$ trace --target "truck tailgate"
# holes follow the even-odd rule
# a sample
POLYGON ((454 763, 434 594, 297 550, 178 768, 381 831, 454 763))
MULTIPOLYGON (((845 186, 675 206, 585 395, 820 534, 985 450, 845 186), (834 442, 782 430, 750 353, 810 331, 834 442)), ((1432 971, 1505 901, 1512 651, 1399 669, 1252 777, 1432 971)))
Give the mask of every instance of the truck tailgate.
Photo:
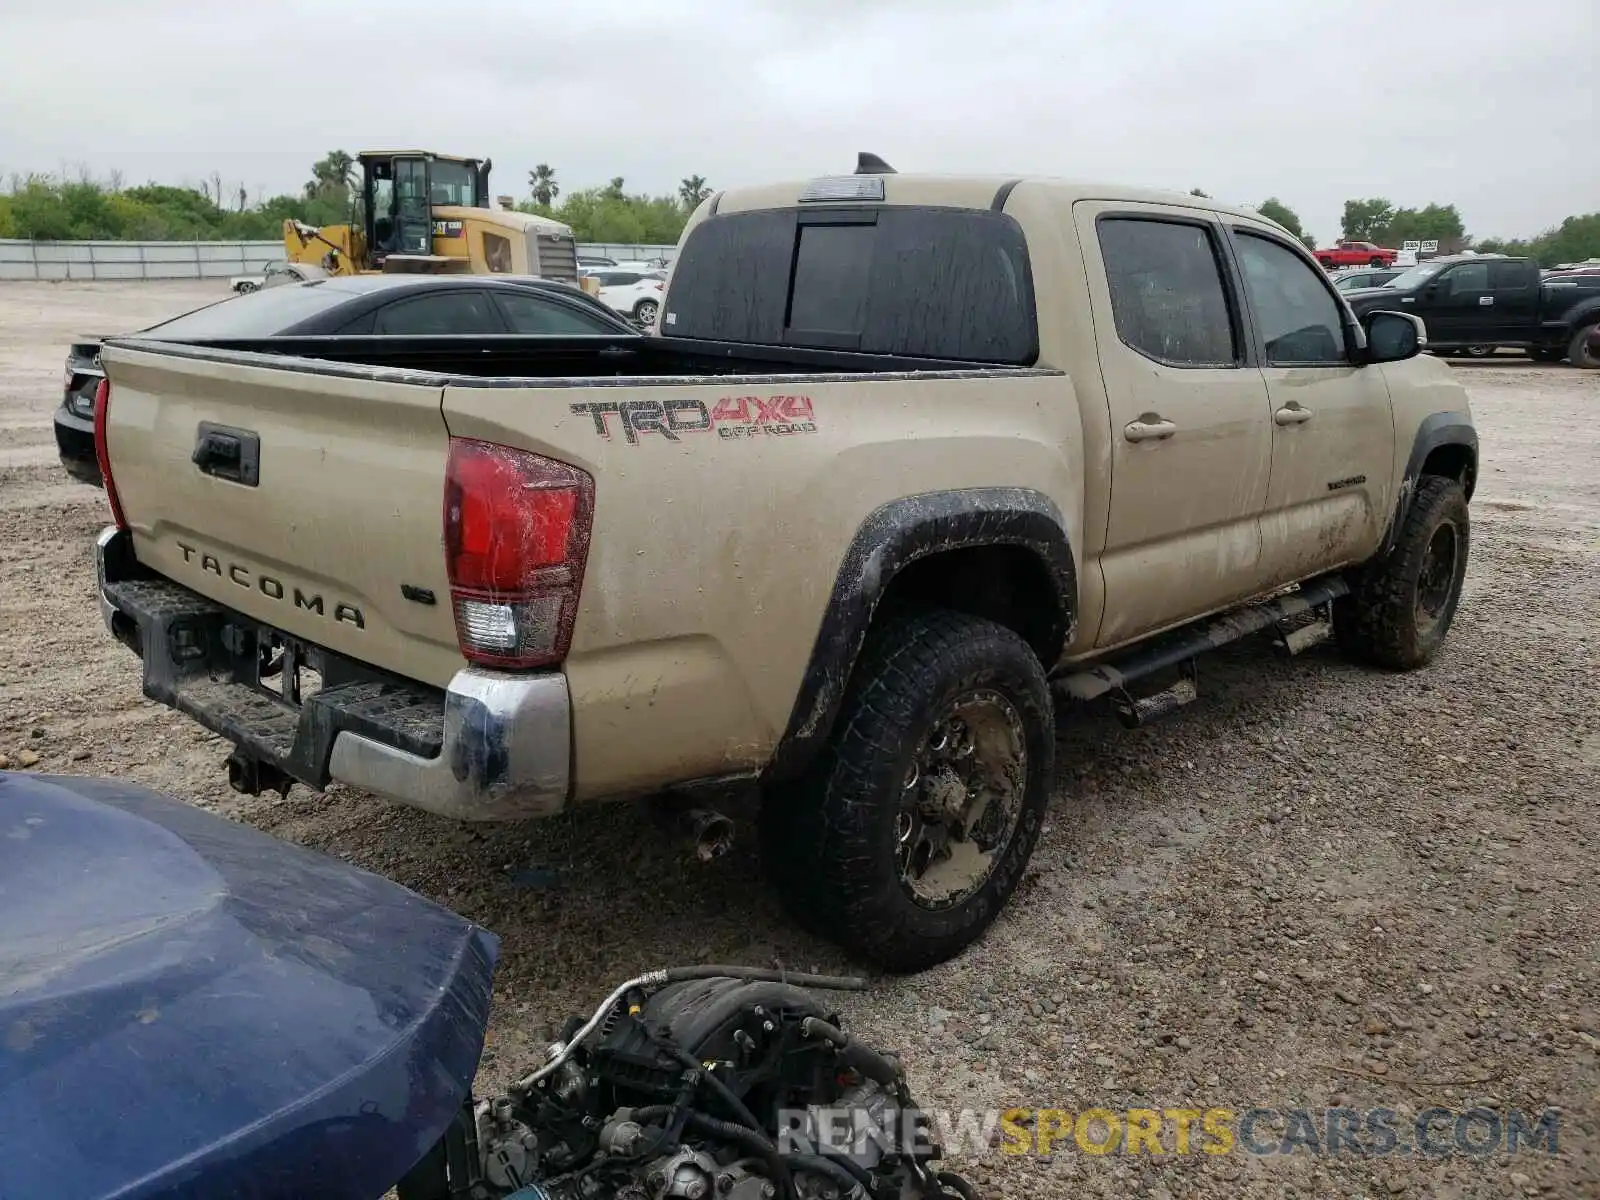
POLYGON ((106 438, 115 485, 139 562, 178 583, 272 627, 366 663, 439 686, 463 666, 453 623, 442 543, 442 508, 448 441, 438 381, 422 373, 317 365, 238 353, 221 356, 121 343, 102 352, 110 387, 106 438))

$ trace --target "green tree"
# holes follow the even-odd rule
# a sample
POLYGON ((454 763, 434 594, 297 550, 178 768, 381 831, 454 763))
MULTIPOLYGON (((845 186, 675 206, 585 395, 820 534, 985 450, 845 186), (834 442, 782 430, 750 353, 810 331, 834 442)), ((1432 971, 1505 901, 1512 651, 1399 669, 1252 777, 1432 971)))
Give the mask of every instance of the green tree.
POLYGON ((685 178, 681 181, 679 189, 679 196, 686 211, 691 212, 710 195, 710 189, 705 178, 696 174, 685 178))
POLYGON ((529 183, 531 195, 535 204, 549 210, 562 191, 555 180, 555 169, 547 163, 539 163, 529 174, 529 183))
POLYGON ((1347 200, 1344 205, 1342 224, 1342 237, 1347 240, 1368 241, 1379 241, 1394 215, 1394 208, 1387 199, 1372 198, 1365 200, 1347 200))
POLYGON ((613 177, 603 193, 607 199, 624 200, 624 180, 623 176, 613 177))
POLYGON ((309 199, 325 193, 336 192, 348 193, 356 188, 356 162, 350 154, 342 150, 334 150, 313 165, 311 179, 305 186, 305 195, 309 199))
POLYGON ((1296 213, 1276 197, 1270 197, 1259 206, 1257 211, 1264 217, 1277 223, 1298 238, 1303 236, 1303 229, 1300 219, 1296 213))
POLYGON ((1461 217, 1455 205, 1440 205, 1431 203, 1420 209, 1404 208, 1396 209, 1384 228, 1378 232, 1385 244, 1397 246, 1408 240, 1438 240, 1442 251, 1450 252, 1464 247, 1468 242, 1461 217))

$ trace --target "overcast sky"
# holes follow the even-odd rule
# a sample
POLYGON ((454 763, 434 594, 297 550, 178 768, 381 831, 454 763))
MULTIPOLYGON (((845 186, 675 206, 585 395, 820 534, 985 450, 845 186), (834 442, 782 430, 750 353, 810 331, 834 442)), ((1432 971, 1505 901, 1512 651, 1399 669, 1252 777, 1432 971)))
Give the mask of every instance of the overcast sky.
POLYGON ((545 160, 568 190, 624 176, 630 191, 670 192, 691 172, 724 186, 851 169, 859 149, 872 149, 902 171, 1044 174, 1206 191, 1245 204, 1278 195, 1323 242, 1336 235, 1344 199, 1383 195, 1401 206, 1456 202, 1475 236, 1533 234, 1572 213, 1600 210, 1600 0, 694 0, 476 0, 454 5, 438 0, 278 0, 0 0, 0 172, 120 169, 127 182, 197 182, 217 170, 232 190, 293 191, 326 150, 409 146, 494 158, 494 191, 526 196, 528 168, 545 160))

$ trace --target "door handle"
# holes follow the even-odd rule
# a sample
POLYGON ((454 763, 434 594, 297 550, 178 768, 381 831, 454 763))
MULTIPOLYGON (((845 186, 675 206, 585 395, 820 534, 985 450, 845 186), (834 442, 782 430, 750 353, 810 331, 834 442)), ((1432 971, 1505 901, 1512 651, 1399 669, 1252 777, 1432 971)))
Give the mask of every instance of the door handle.
POLYGON ((1280 426, 1286 426, 1305 423, 1311 420, 1314 415, 1313 411, 1303 407, 1297 402, 1291 402, 1274 413, 1275 423, 1280 426))
POLYGON ((1177 432, 1177 425, 1153 413, 1146 413, 1125 426, 1124 433, 1126 440, 1136 443, 1151 440, 1161 440, 1172 437, 1177 432))

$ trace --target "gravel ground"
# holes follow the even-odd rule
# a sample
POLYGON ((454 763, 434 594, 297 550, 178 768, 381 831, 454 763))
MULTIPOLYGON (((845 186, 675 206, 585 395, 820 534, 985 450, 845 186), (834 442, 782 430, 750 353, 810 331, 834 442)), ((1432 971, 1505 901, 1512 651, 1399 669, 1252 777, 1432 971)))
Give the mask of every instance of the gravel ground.
MULTIPOLYGON (((985 942, 955 963, 845 999, 846 1018, 872 1042, 905 1050, 919 1096, 930 1106, 1282 1109, 1344 1104, 1413 1114, 1428 1107, 1560 1108, 1559 1155, 1415 1156, 1086 1155, 1068 1142, 1049 1159, 991 1153, 968 1168, 990 1196, 1154 1197, 1600 1196, 1600 938, 1596 601, 1600 584, 1600 376, 1505 358, 1456 368, 1470 388, 1484 447, 1467 592, 1448 646, 1432 669, 1400 677, 1353 668, 1324 647, 1287 663, 1250 644, 1202 663, 1200 702, 1145 731, 1086 716, 1063 736, 1056 804, 1020 894, 985 942)), ((705 868, 615 808, 525 825, 468 828, 347 791, 245 799, 226 790, 222 743, 140 696, 137 662, 102 633, 95 610, 91 537, 107 518, 102 495, 59 472, 50 429, 65 344, 73 334, 136 327, 221 294, 214 285, 0 285, 0 751, 13 767, 127 777, 390 876, 497 930, 504 944, 481 1086, 496 1087, 534 1058, 542 1028, 639 968, 692 959, 846 968, 849 964, 781 919, 747 846, 705 868)))

